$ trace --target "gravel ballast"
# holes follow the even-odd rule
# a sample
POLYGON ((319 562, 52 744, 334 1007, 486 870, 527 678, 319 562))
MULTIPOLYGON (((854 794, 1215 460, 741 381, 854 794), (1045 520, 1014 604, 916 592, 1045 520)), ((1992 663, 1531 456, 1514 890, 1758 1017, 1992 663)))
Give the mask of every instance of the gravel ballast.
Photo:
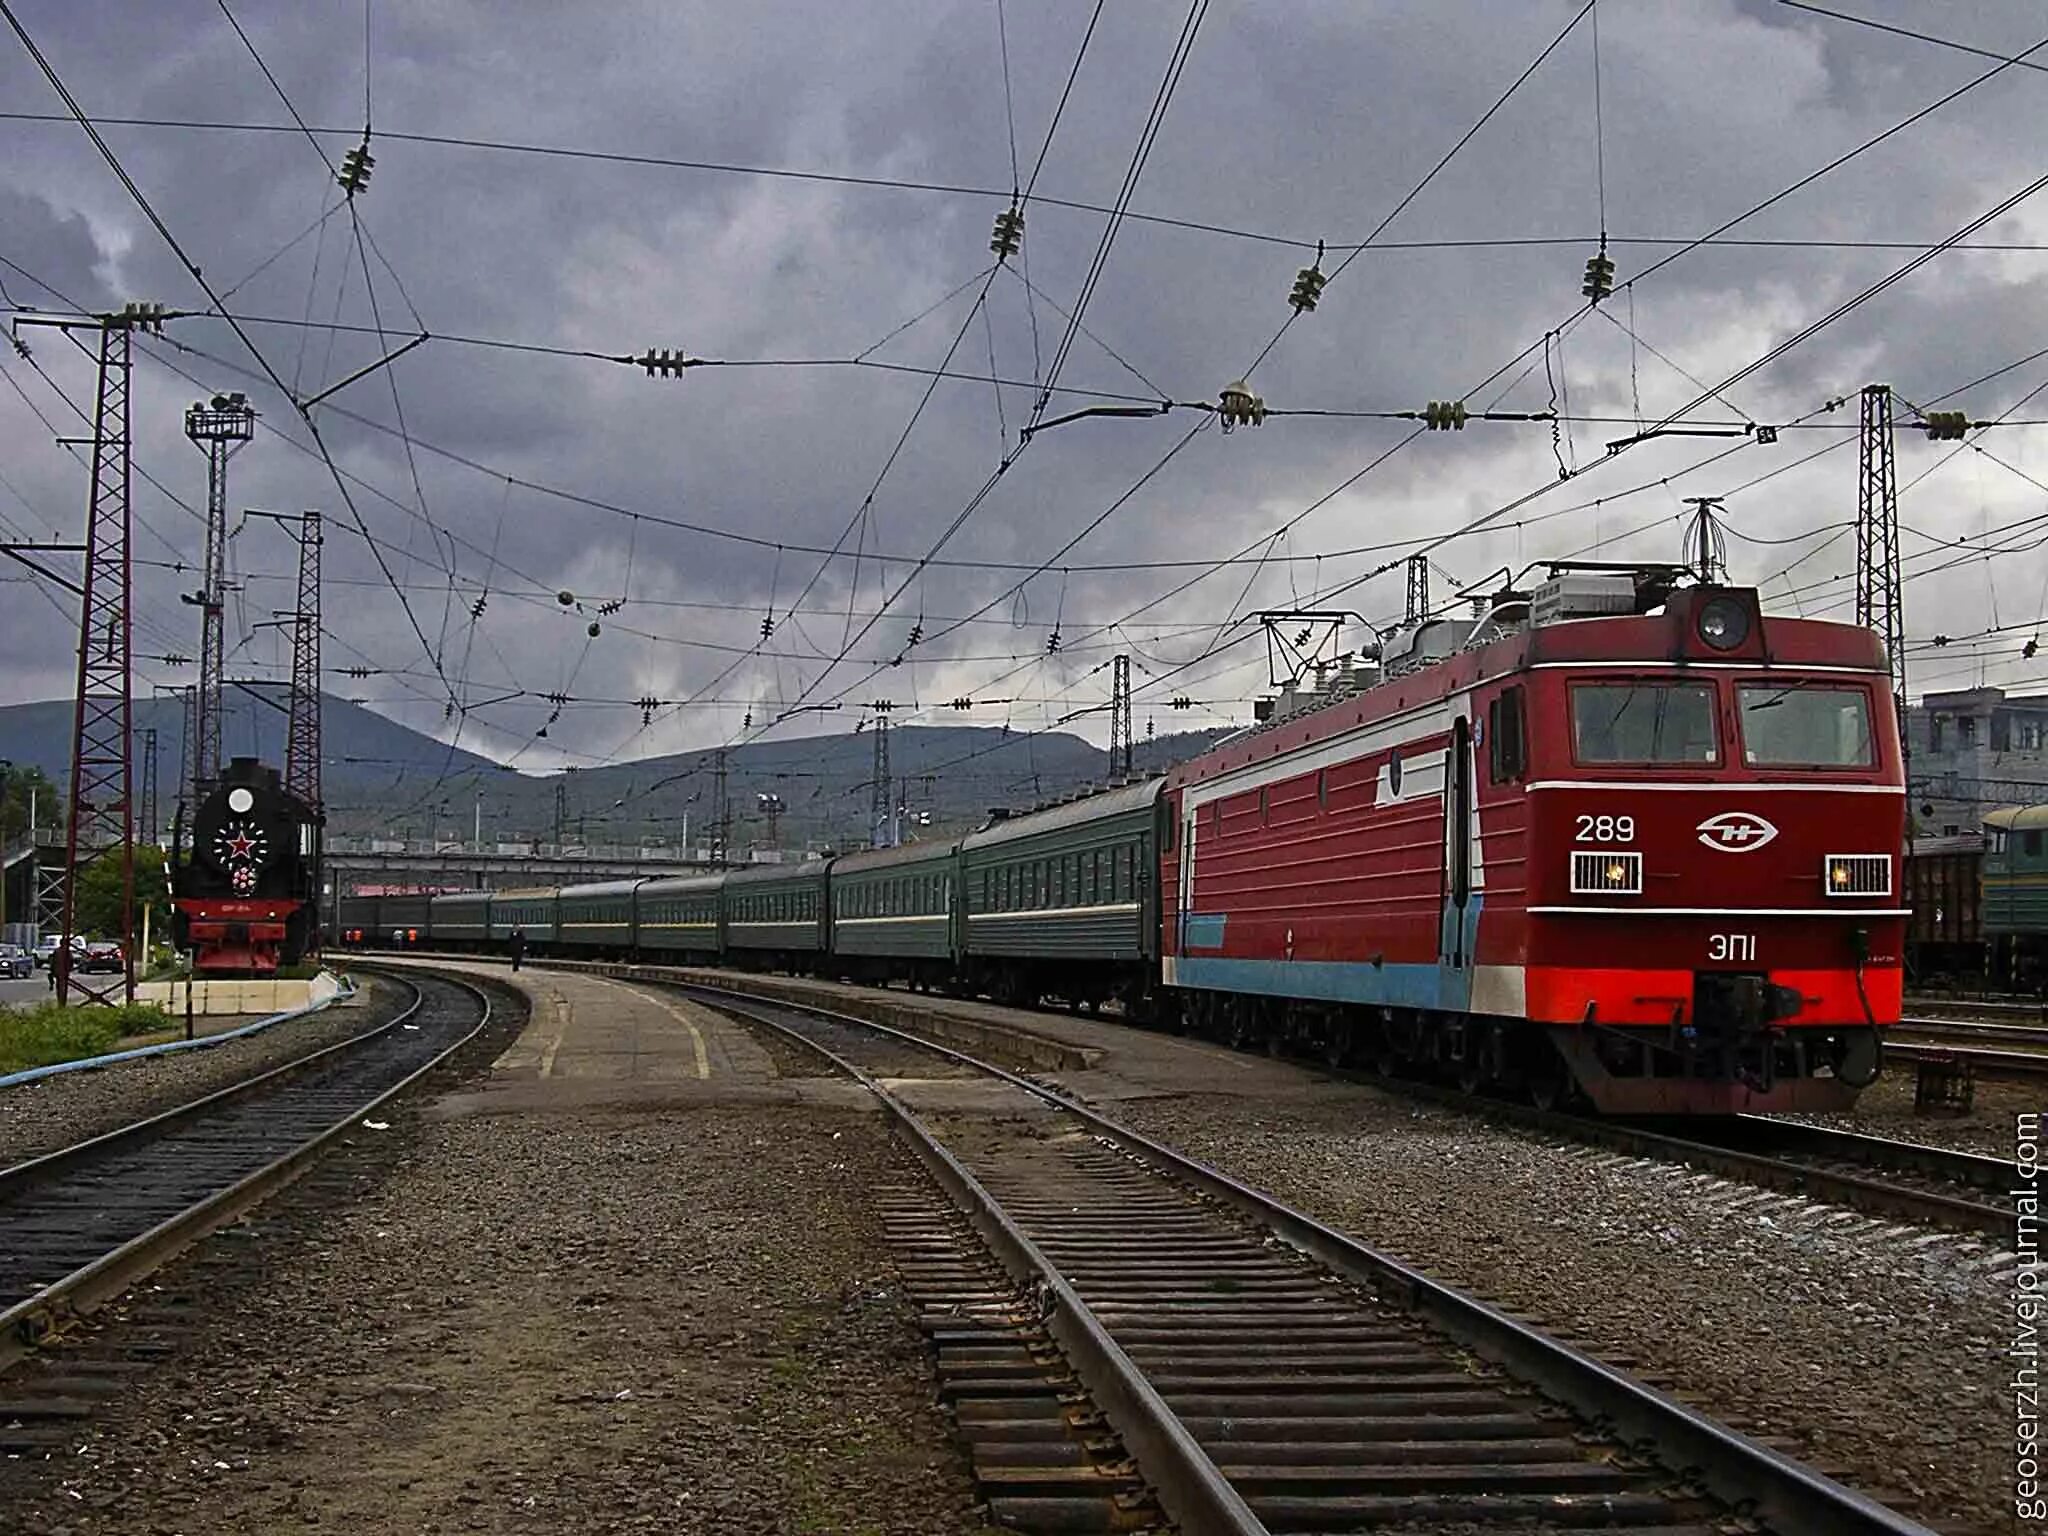
POLYGON ((64 1073, 0 1090, 0 1167, 11 1166, 197 1099, 326 1046, 358 1035, 385 1021, 410 999, 410 991, 385 981, 358 977, 364 990, 353 1004, 339 1004, 251 1035, 203 1048, 137 1059, 101 1068, 64 1073))
POLYGON ((1929 1237, 1682 1169, 1578 1147, 1545 1144, 1450 1111, 1413 1106, 1363 1088, 1339 1101, 1275 1107, 1209 1094, 1125 1101, 1110 1108, 1116 1117, 1449 1282, 1540 1321, 1756 1436, 1782 1437, 1790 1453, 1920 1517, 2003 1529, 2010 1512, 2010 1279, 1994 1253, 1962 1238, 1929 1237))
POLYGON ((653 1115, 600 1112, 433 1121, 389 1133, 417 1138, 389 1177, 356 1200, 268 1231, 269 1260, 215 1307, 199 1338, 92 1422, 77 1448, 48 1463, 0 1466, 0 1502, 28 1532, 483 1532, 976 1532, 982 1529, 965 1460, 948 1440, 922 1345, 899 1289, 867 1191, 912 1175, 873 1117, 855 1111, 715 1105, 653 1115))

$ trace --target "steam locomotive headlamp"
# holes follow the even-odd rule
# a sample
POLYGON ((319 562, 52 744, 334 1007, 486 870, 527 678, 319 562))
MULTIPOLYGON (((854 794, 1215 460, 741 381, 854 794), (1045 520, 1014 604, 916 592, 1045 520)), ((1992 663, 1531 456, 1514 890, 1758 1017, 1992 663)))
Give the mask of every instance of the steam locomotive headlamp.
POLYGON ((1704 643, 1716 650, 1726 651, 1740 647, 1749 636, 1750 619, 1747 607, 1738 599, 1728 595, 1712 598, 1700 608, 1696 623, 1697 633, 1704 643))
POLYGON ((254 794, 247 788, 238 787, 230 790, 227 799, 228 808, 235 814, 242 815, 249 813, 254 805, 254 794))

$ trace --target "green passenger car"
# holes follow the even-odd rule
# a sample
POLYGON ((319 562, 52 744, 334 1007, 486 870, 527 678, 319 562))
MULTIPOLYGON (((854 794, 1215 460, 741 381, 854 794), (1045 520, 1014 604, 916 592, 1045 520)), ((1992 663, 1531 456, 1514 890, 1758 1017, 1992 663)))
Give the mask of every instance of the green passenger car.
POLYGON ((1115 995, 1134 1002, 1133 988, 1142 989, 1158 942, 1157 870, 1159 801, 1164 779, 1152 779, 997 823, 963 840, 959 860, 963 902, 965 968, 971 978, 985 979, 1007 1000, 1028 1001, 1047 995, 1090 1006, 1115 995))
POLYGON ((901 974, 936 977, 949 974, 958 957, 958 938, 954 910, 959 842, 948 840, 847 854, 832 862, 832 950, 846 974, 870 976, 901 974))
POLYGON ((638 941, 641 952, 651 955, 686 955, 702 958, 716 955, 723 948, 720 921, 720 895, 726 876, 716 873, 653 879, 640 886, 636 894, 638 941))
POLYGON ((600 950, 613 953, 627 953, 634 946, 633 897, 639 879, 623 879, 564 887, 559 894, 560 943, 568 950, 600 950))
POLYGON ((774 964, 773 956, 789 957, 792 963, 808 966, 827 950, 827 860, 809 860, 799 863, 755 866, 726 874, 722 883, 722 904, 726 953, 751 958, 755 964, 774 964))
POLYGON ((489 927, 491 942, 501 948, 509 942, 515 929, 523 932, 529 945, 553 944, 559 936, 557 922, 557 893, 555 888, 520 888, 494 892, 490 913, 489 927))

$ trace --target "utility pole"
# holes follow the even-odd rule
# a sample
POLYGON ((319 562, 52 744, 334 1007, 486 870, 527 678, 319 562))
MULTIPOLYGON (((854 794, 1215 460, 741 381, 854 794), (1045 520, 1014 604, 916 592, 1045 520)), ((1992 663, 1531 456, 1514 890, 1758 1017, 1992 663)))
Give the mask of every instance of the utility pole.
POLYGON ((1430 608, 1429 562, 1426 555, 1418 554, 1406 557, 1405 564, 1407 582, 1404 621, 1407 627, 1419 626, 1427 619, 1430 608))
POLYGON ((715 786, 714 812, 716 841, 712 851, 714 864, 729 863, 730 835, 730 805, 728 789, 728 751, 722 746, 716 749, 714 760, 715 786))
POLYGON ((1855 622, 1879 632, 1889 664, 1902 761, 1907 757, 1906 675, 1892 394, 1889 385, 1871 384, 1862 389, 1859 435, 1855 622))
POLYGON ((297 605, 294 613, 292 675, 288 715, 285 787, 319 813, 323 810, 321 763, 321 551, 323 540, 320 512, 308 510, 301 515, 299 537, 300 547, 297 605))
POLYGON ((871 782, 870 824, 871 848, 894 847, 893 825, 893 789, 890 759, 890 720, 887 712, 891 702, 878 700, 875 704, 871 782))
POLYGON ((558 778, 554 788, 554 841, 558 853, 563 846, 566 833, 566 777, 558 778))
POLYGON ((185 434, 208 458, 208 503, 201 588, 181 599, 201 609, 202 629, 192 804, 197 805, 220 770, 225 579, 227 461, 253 436, 254 412, 242 394, 214 395, 208 403, 195 402, 185 413, 185 434))
POLYGON ((151 847, 159 844, 161 829, 158 805, 158 733, 155 727, 147 727, 142 732, 143 764, 139 822, 141 835, 151 847))
POLYGON ((1116 654, 1112 660, 1112 682, 1109 751, 1109 775, 1113 782, 1128 780, 1134 772, 1134 750, 1130 666, 1130 657, 1125 654, 1116 654))
POLYGON ((180 807, 189 806, 196 811, 196 803, 192 799, 198 780, 197 770, 198 714, 198 690, 196 685, 188 685, 180 691, 182 716, 180 770, 176 798, 180 807))

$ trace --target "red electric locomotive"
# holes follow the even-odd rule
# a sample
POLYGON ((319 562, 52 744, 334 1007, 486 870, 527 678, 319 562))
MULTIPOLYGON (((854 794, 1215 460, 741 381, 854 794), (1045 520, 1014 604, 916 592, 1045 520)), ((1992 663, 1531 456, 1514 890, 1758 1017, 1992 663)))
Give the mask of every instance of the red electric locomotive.
POLYGON ((1450 1070, 1465 1086, 1517 1085, 1545 1103, 1571 1093, 1610 1113, 1694 1113, 1845 1108, 1878 1073, 1881 1031, 1899 1018, 1905 914, 1897 895, 1905 808, 1900 753, 1884 648, 1867 628, 1763 614, 1754 589, 1676 585, 1676 569, 1558 569, 1532 594, 1504 593, 1482 617, 1429 622, 1399 638, 1378 677, 1354 675, 1305 708, 1187 763, 1168 777, 1162 873, 1162 984, 1198 1028, 1450 1070))

